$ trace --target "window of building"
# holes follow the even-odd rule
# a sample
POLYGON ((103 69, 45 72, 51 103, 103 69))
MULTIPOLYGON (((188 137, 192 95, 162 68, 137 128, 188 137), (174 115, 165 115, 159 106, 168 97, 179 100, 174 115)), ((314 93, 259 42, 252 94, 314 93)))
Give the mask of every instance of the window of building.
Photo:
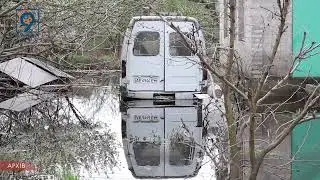
MULTIPOLYGON (((171 56, 192 56, 192 52, 188 47, 186 43, 184 41, 180 34, 176 32, 174 32, 169 34, 169 51, 171 56)), ((191 35, 186 33, 184 34, 190 37, 191 35)))
POLYGON ((154 32, 144 31, 143 32, 139 32, 134 41, 134 43, 133 54, 136 56, 155 56, 159 54, 160 44, 160 35, 158 32, 154 32))

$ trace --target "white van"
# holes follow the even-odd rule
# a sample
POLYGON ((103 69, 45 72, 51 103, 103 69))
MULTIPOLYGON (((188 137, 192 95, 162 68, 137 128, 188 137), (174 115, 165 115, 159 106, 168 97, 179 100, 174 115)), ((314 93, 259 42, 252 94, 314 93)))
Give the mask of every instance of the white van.
POLYGON ((121 58, 122 63, 121 94, 124 98, 145 99, 152 99, 164 97, 168 97, 176 99, 192 99, 194 94, 201 93, 205 89, 206 81, 206 71, 203 72, 197 56, 191 53, 191 51, 184 42, 180 34, 170 27, 168 23, 171 23, 187 36, 198 42, 199 48, 204 49, 204 39, 202 31, 196 19, 182 16, 166 16, 162 17, 156 16, 139 16, 132 19, 127 30, 123 43, 121 58), (163 17, 167 22, 163 21, 163 17))
POLYGON ((202 116, 201 105, 194 101, 188 100, 175 101, 173 104, 159 105, 153 101, 147 100, 133 101, 129 102, 127 109, 122 112, 122 130, 123 146, 129 170, 131 171, 133 176, 137 178, 179 178, 192 177, 197 175, 200 168, 204 153, 198 145, 203 143, 202 132, 202 116))

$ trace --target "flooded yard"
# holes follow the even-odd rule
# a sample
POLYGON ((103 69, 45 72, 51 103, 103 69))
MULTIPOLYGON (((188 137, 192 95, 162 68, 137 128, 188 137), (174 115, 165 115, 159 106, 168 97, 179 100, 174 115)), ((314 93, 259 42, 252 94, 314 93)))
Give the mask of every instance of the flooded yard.
MULTIPOLYGON (((1 147, 0 152, 1 159, 12 161, 29 162, 35 167, 28 171, 15 172, 15 176, 28 177, 32 175, 43 174, 53 175, 57 178, 72 177, 78 177, 82 179, 136 179, 140 176, 151 179, 163 177, 201 179, 215 179, 211 160, 197 144, 201 145, 204 141, 201 122, 197 121, 202 116, 195 101, 181 101, 166 105, 156 105, 151 101, 138 101, 127 104, 124 111, 120 106, 118 82, 119 77, 117 73, 90 75, 73 82, 72 90, 53 99, 42 103, 22 112, 15 112, 5 110, 1 112, 1 147), (129 121, 124 124, 124 120, 129 121)), ((10 177, 8 173, 2 173, 3 178, 10 177)))

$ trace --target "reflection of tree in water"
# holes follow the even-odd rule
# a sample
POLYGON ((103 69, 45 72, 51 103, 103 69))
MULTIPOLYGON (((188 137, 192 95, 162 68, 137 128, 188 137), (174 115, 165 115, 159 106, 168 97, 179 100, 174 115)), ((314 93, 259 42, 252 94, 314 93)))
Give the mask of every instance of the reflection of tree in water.
MULTIPOLYGON (((107 105, 109 110, 110 108, 112 113, 117 113, 118 111, 118 90, 115 84, 109 84, 111 85, 106 88, 94 87, 85 87, 73 88, 73 95, 74 99, 80 100, 81 105, 86 109, 90 109, 92 112, 91 111, 92 116, 94 116, 97 112, 101 111, 101 108, 107 105)), ((90 118, 94 118, 95 117, 90 117, 90 118)))
POLYGON ((181 127, 177 128, 179 129, 174 129, 171 134, 170 137, 170 148, 169 161, 170 165, 174 165, 178 166, 189 165, 191 164, 194 156, 195 144, 195 143, 192 137, 190 137, 185 133, 187 133, 185 129, 181 127))
POLYGON ((114 73, 103 73, 96 75, 83 75, 79 81, 77 83, 85 85, 88 85, 86 89, 84 86, 83 86, 76 88, 75 86, 73 89, 73 93, 75 97, 79 97, 85 101, 86 100, 90 100, 93 96, 97 95, 97 90, 107 92, 108 94, 117 95, 118 93, 118 89, 116 88, 119 83, 119 80, 120 74, 116 72, 112 72, 114 73), (107 86, 109 88, 104 88, 107 86), (99 88, 94 88, 94 87, 98 87, 99 88), (94 86, 89 86, 92 85, 94 86))
POLYGON ((50 173, 57 173, 58 169, 69 167, 79 173, 80 167, 86 167, 89 171, 101 169, 107 172, 117 164, 116 157, 117 159, 116 142, 114 135, 108 129, 102 129, 100 125, 90 123, 83 117, 79 115, 81 119, 77 119, 65 99, 56 99, 56 100, 43 103, 26 111, 20 113, 8 111, 0 111, 0 159, 5 160, 28 161, 33 163, 39 167, 41 172, 50 173))

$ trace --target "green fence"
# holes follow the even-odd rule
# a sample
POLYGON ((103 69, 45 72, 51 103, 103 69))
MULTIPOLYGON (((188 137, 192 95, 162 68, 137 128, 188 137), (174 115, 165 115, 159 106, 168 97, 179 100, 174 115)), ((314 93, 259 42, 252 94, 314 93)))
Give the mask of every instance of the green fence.
MULTIPOLYGON (((293 0, 293 15, 292 19, 293 25, 293 51, 295 56, 300 50, 301 46, 303 37, 303 33, 306 32, 307 36, 305 45, 309 45, 313 42, 320 43, 320 24, 319 20, 320 2, 319 0, 293 0)), ((293 73, 293 77, 297 78, 312 77, 320 77, 320 56, 319 54, 303 60, 302 60, 300 65, 298 67, 293 73)), ((319 52, 319 50, 315 50, 312 54, 319 52)))
POLYGON ((320 180, 320 119, 315 119, 317 120, 308 121, 299 125, 293 130, 292 135, 291 151, 293 160, 291 170, 292 180, 320 180))

